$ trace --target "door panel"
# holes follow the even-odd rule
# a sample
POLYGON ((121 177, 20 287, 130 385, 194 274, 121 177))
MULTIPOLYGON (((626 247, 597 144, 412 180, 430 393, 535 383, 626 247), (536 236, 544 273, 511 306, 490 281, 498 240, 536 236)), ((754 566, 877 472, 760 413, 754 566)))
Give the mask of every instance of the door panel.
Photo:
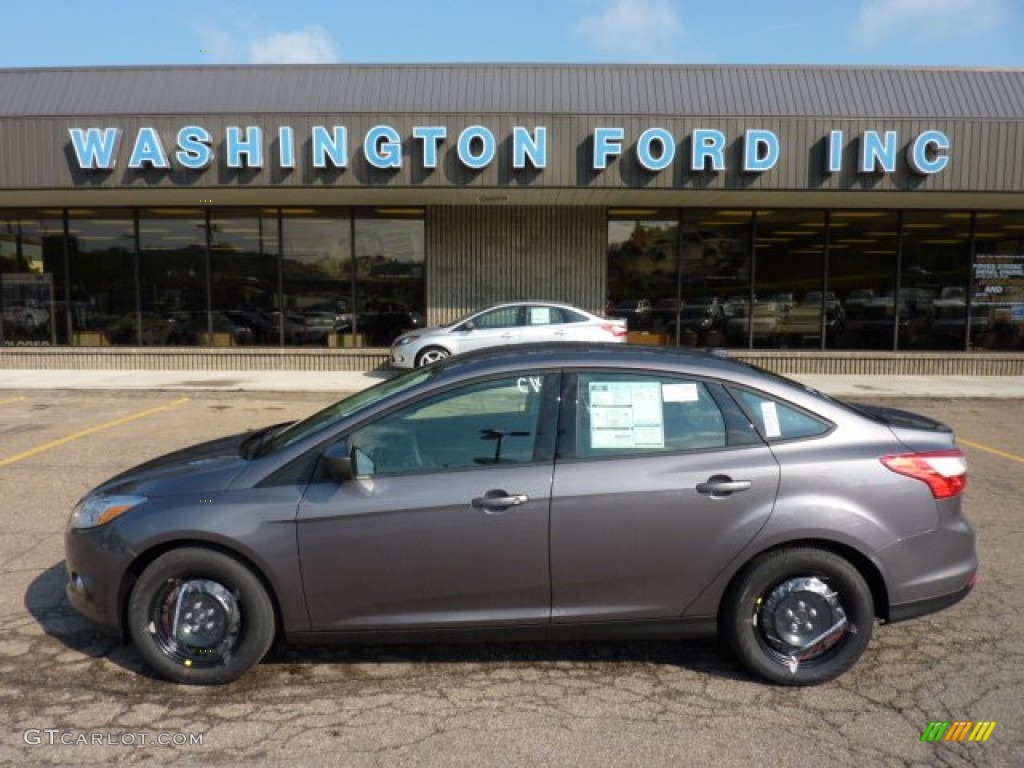
POLYGON ((554 622, 677 617, 762 528, 771 514, 779 485, 779 469, 773 455, 720 385, 677 376, 598 371, 567 378, 563 399, 574 406, 564 410, 552 498, 551 521, 552 615, 554 622))
POLYGON ((433 474, 357 478, 341 486, 331 482, 315 483, 308 490, 299 508, 299 544, 307 601, 314 630, 451 626, 473 623, 490 624, 547 622, 551 610, 547 542, 552 464, 478 469, 447 473, 444 480, 433 474), (501 509, 475 508, 472 502, 492 492, 529 497, 527 502, 501 509))
POLYGON ((553 491, 551 539, 553 618, 554 622, 679 617, 710 581, 761 530, 772 510, 778 486, 778 468, 767 446, 702 453, 576 461, 558 464, 553 491), (696 491, 698 486, 716 475, 752 483, 748 490, 717 497, 696 491))

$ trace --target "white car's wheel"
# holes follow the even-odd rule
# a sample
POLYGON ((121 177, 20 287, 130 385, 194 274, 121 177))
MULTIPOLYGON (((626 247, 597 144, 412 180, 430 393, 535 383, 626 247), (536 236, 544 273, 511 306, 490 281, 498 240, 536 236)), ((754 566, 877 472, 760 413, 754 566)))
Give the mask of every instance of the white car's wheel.
POLYGON ((450 356, 449 352, 443 348, 435 346, 431 346, 426 348, 419 353, 416 358, 416 367, 420 367, 434 363, 444 359, 450 356))

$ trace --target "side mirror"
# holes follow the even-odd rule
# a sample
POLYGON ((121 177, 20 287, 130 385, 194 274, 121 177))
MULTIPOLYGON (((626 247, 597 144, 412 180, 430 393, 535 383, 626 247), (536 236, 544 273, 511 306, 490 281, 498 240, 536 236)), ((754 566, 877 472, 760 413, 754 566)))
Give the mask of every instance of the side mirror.
POLYGON ((331 477, 340 484, 350 481, 356 477, 352 445, 349 438, 345 438, 328 447, 322 455, 323 460, 331 477))
POLYGON ((475 325, 472 320, 468 320, 461 326, 461 330, 466 331, 471 331, 475 330, 475 325))

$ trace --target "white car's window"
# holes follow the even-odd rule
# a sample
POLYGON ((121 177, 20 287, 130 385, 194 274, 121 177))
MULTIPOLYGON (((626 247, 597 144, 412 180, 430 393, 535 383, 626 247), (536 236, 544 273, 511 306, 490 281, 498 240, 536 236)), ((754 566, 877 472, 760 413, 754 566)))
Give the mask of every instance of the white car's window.
POLYGON ((519 325, 519 317, 520 307, 516 306, 511 307, 501 307, 481 314, 472 319, 474 327, 480 329, 489 329, 511 327, 519 325))

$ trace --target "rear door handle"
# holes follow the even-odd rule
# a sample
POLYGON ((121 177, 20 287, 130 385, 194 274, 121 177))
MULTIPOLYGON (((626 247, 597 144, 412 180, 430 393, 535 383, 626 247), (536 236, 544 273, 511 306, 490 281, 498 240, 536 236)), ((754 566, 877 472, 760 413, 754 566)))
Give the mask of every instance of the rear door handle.
POLYGON ((750 489, 752 485, 750 481, 742 480, 733 480, 729 476, 717 475, 709 478, 706 482, 697 484, 696 487, 697 492, 715 497, 727 496, 735 492, 740 492, 750 489))
POLYGON ((495 490, 487 492, 484 496, 475 498, 471 502, 473 507, 479 509, 500 511, 509 507, 522 505, 529 501, 529 497, 524 494, 509 494, 502 490, 495 490))

